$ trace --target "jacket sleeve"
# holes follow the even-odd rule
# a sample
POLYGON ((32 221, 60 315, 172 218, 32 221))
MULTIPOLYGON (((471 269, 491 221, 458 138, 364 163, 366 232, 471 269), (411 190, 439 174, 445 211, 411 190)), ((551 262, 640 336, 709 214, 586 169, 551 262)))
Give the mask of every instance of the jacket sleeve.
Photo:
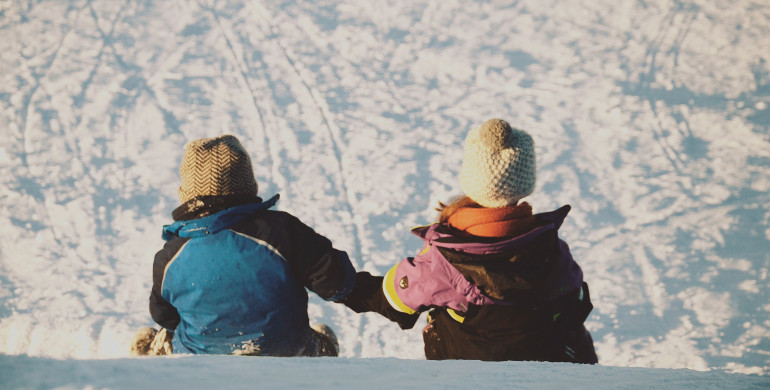
POLYGON ((291 250, 287 255, 287 259, 294 274, 309 290, 315 293, 323 299, 337 302, 348 296, 352 290, 355 283, 356 272, 346 252, 335 249, 329 240, 300 221, 296 217, 290 216, 290 236, 292 241, 291 250))
POLYGON ((415 324, 420 314, 415 312, 408 314, 404 313, 393 308, 388 302, 383 292, 382 286, 383 276, 373 276, 367 272, 359 272, 356 274, 355 285, 352 291, 342 302, 348 307, 357 313, 368 312, 376 312, 396 323, 403 329, 411 329, 415 324))
POLYGON ((175 238, 165 244, 164 248, 156 253, 153 265, 153 284, 149 300, 149 311, 154 321, 164 328, 171 330, 175 330, 180 321, 180 316, 176 308, 170 303, 162 297, 162 288, 165 271, 167 265, 181 248, 186 241, 185 239, 175 238))
POLYGON ((154 321, 164 328, 174 331, 180 322, 180 317, 177 310, 169 302, 162 298, 153 287, 150 297, 150 312, 154 321))

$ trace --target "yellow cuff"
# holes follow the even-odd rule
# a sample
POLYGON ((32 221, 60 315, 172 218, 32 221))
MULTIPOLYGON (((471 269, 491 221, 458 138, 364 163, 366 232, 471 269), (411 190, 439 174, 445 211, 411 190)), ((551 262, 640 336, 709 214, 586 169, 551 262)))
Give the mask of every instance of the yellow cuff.
POLYGON ((416 311, 404 304, 398 296, 395 286, 395 278, 396 270, 399 264, 396 264, 388 271, 384 277, 382 286, 384 294, 389 303, 395 310, 408 314, 414 314, 416 311))
POLYGON ((456 321, 460 323, 463 323, 465 319, 465 317, 457 313, 457 312, 450 308, 447 308, 446 310, 449 316, 456 321))

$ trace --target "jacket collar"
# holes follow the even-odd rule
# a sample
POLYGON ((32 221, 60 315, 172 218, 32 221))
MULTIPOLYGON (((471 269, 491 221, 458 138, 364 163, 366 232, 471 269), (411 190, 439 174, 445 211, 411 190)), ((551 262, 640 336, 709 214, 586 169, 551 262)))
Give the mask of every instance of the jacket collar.
POLYGON ((180 220, 168 225, 164 225, 162 233, 162 238, 167 241, 176 236, 187 238, 201 237, 210 234, 214 234, 236 224, 260 211, 273 207, 279 198, 278 194, 264 202, 257 202, 237 205, 200 218, 189 220, 180 220))
POLYGON ((558 230, 572 207, 567 205, 553 211, 534 215, 536 227, 528 232, 514 237, 495 238, 472 236, 444 224, 434 224, 413 229, 412 233, 418 236, 431 245, 474 254, 484 254, 499 253, 503 251, 528 245, 547 231, 558 230))

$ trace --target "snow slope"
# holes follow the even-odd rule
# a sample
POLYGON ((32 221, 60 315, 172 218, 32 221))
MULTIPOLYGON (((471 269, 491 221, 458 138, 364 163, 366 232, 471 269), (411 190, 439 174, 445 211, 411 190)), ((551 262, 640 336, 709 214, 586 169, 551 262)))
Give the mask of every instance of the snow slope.
POLYGON ((291 358, 248 358, 233 356, 187 356, 182 357, 87 360, 63 360, 35 357, 0 357, 0 375, 7 379, 2 387, 10 389, 174 389, 178 388, 209 389, 300 388, 321 389, 390 389, 396 387, 404 389, 510 389, 563 390, 567 382, 571 388, 603 390, 628 389, 697 389, 701 390, 748 389, 764 390, 770 383, 768 376, 723 373, 719 371, 704 372, 681 369, 649 369, 527 362, 434 361, 388 358, 291 358))
MULTIPOLYGON (((501 117, 533 134, 538 152, 538 188, 528 201, 540 212, 569 203, 574 207, 562 231, 587 277, 596 309, 587 320, 602 364, 609 366, 728 371, 766 375, 770 370, 770 119, 770 4, 760 0, 577 0, 463 1, 459 0, 319 1, 212 1, 17 0, 0 2, 0 352, 3 364, 52 367, 55 372, 67 372, 76 362, 43 359, 111 359, 125 357, 132 332, 151 323, 147 309, 153 253, 161 247, 160 229, 177 203, 178 165, 187 140, 227 133, 236 134, 252 154, 261 195, 282 194, 278 208, 293 213, 350 254, 357 268, 380 274, 421 245, 408 228, 433 221, 435 204, 459 194, 458 173, 464 134, 490 117, 501 117)), ((341 306, 311 298, 311 319, 330 324, 338 332, 344 357, 422 359, 420 329, 405 332, 375 315, 357 315, 341 306)), ((188 360, 172 360, 181 369, 188 360)))

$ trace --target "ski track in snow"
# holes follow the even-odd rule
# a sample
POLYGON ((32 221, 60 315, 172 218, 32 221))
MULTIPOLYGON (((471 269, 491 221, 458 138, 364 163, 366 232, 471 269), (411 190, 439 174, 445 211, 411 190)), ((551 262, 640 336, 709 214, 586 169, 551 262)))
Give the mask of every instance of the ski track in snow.
MULTIPOLYGON (((357 269, 380 273, 420 248, 408 229, 433 221, 435 205, 460 193, 457 176, 466 131, 491 117, 501 117, 533 134, 538 150, 538 186, 530 201, 539 212, 570 204, 574 207, 562 231, 590 284, 595 308, 588 321, 603 365, 722 370, 766 374, 770 368, 770 150, 770 7, 762 2, 711 0, 615 2, 522 0, 514 3, 445 1, 340 2, 331 0, 118 2, 72 0, 64 2, 0 2, 0 147, 0 353, 65 358, 107 358, 127 356, 127 344, 136 328, 152 324, 147 309, 153 253, 163 245, 159 233, 177 202, 178 166, 186 141, 226 133, 238 135, 251 152, 262 197, 282 194, 277 208, 293 213, 350 255, 357 269)), ((360 315, 311 295, 310 320, 328 323, 339 333, 343 356, 422 358, 421 329, 405 331, 373 314, 360 315)))

